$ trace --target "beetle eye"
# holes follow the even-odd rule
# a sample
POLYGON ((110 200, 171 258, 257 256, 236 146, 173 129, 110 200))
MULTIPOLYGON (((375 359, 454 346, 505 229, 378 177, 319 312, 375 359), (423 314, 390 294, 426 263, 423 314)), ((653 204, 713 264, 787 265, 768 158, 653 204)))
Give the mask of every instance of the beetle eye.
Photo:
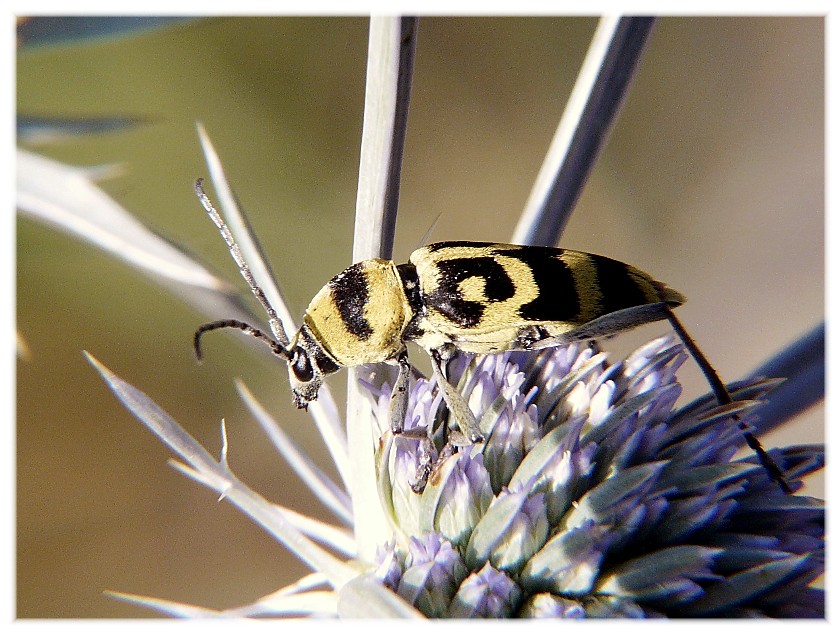
POLYGON ((295 348, 291 362, 291 367, 296 378, 303 383, 307 383, 313 379, 313 371, 308 354, 303 349, 299 348, 295 348))

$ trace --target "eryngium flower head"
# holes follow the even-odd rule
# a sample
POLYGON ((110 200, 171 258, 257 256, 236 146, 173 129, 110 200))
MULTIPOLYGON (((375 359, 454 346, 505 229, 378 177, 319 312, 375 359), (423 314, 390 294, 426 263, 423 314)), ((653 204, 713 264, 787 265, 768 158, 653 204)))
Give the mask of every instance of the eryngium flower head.
MULTIPOLYGON (((446 411, 432 382, 418 378, 411 389, 407 434, 394 438, 387 429, 390 386, 367 386, 384 439, 378 455, 380 494, 395 529, 396 540, 380 549, 378 573, 383 582, 430 617, 552 617, 816 617, 824 614, 824 594, 808 585, 822 573, 824 564, 824 513, 820 500, 783 493, 753 457, 732 459, 745 442, 731 415, 736 412, 744 418, 776 381, 759 380, 734 386, 735 405, 721 406, 707 397, 674 412, 681 390, 674 373, 687 357, 681 345, 663 337, 641 348, 620 363, 609 365, 605 355, 581 344, 541 351, 454 359, 449 370, 482 425, 486 443, 454 447, 447 439, 446 411)), ((821 447, 792 447, 771 453, 795 489, 802 488, 798 478, 822 466, 821 447)))

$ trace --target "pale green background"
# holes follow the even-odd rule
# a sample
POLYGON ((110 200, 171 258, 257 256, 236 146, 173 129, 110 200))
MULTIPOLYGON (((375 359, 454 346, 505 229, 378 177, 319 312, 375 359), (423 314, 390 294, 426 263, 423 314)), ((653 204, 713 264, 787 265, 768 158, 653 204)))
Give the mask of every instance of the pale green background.
MULTIPOLYGON (((231 465, 244 480, 270 499, 327 518, 275 454, 236 396, 230 379, 242 376, 324 467, 328 461, 306 415, 291 408, 285 368, 220 334, 207 344, 208 362, 197 367, 189 344, 194 327, 205 319, 126 266, 27 219, 17 222, 17 327, 31 350, 31 359, 17 362, 17 613, 19 617, 129 617, 149 614, 101 595, 106 588, 223 608, 249 601, 299 577, 306 569, 227 504, 166 466, 167 452, 114 398, 80 353, 85 348, 153 398, 216 452, 220 417, 228 420, 231 465)), ((659 21, 616 128, 560 245, 626 260, 682 291, 690 299, 679 314, 725 379, 738 378, 824 318, 824 21, 820 18, 678 18, 659 21)), ((193 123, 203 120, 290 300, 299 314, 322 283, 349 263, 362 111, 367 33, 366 19, 239 18, 202 20, 133 38, 79 47, 26 52, 17 58, 19 112, 49 116, 137 115, 150 122, 127 132, 84 138, 38 149, 48 156, 82 166, 123 162, 127 174, 102 185, 111 195, 160 233, 189 248, 245 291, 222 242, 192 194, 193 178, 206 174, 193 123)), ((568 95, 595 24, 595 19, 425 18, 420 27, 395 257, 404 260, 440 213, 432 239, 509 240, 568 95)), ((823 438, 821 406, 765 443, 812 442, 823 438)), ((620 338, 608 348, 624 351, 668 329, 660 323, 620 338)), ((682 375, 691 397, 705 389, 697 369, 687 363, 682 375)), ((333 383, 343 393, 343 377, 333 383)))

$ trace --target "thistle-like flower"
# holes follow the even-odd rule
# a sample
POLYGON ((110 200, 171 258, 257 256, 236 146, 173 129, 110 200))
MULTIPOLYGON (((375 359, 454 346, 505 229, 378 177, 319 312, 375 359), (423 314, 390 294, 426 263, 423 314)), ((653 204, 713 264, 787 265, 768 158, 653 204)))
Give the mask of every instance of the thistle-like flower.
MULTIPOLYGON (((673 411, 681 390, 675 372, 687 357, 680 344, 663 337, 644 346, 620 363, 608 364, 606 355, 579 344, 533 354, 512 353, 460 360, 454 372, 488 440, 482 445, 455 448, 447 444, 445 414, 431 382, 419 378, 413 385, 409 406, 411 429, 428 431, 432 443, 418 433, 393 439, 387 430, 390 386, 368 387, 373 413, 385 438, 379 463, 380 494, 394 526, 395 538, 379 550, 379 576, 388 586, 428 616, 707 617, 768 616, 811 617, 823 614, 821 591, 808 587, 823 568, 823 510, 817 499, 783 494, 753 458, 733 460, 744 439, 730 415, 747 413, 776 381, 760 380, 736 386, 737 407, 722 407, 707 398, 673 411), (422 494, 415 493, 416 465, 434 464, 422 494)), ((820 467, 818 448, 792 447, 773 454, 791 481, 820 467)))

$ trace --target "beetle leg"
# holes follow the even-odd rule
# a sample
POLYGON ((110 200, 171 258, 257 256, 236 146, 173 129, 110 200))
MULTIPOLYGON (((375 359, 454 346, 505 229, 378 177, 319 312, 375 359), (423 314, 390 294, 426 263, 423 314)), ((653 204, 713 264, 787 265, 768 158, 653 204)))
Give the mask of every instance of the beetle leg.
POLYGON ((411 367, 409 363, 406 349, 399 354, 397 361, 399 366, 397 378, 393 387, 390 399, 390 427, 394 435, 399 435, 403 433, 404 426, 408 405, 408 394, 409 378, 411 367))
POLYGON ((419 459, 414 481, 409 483, 413 491, 418 494, 423 492, 433 471, 433 463, 432 458, 434 447, 431 439, 428 434, 420 440, 419 459))
POLYGON ((438 349, 430 352, 433 372, 442 391, 443 398, 450 412, 454 416, 461 431, 472 443, 483 442, 484 438, 477 421, 463 397, 448 381, 444 374, 442 366, 444 362, 438 349))

